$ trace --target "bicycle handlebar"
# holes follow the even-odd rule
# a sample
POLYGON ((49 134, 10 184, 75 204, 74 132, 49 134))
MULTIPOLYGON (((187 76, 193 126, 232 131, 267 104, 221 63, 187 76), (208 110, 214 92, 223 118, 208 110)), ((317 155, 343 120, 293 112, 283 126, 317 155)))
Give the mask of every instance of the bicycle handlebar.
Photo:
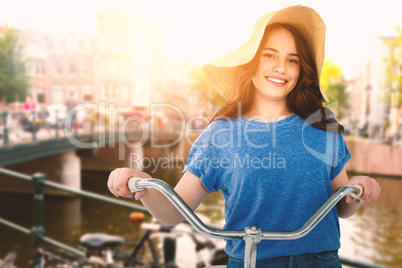
POLYGON ((341 187, 333 194, 327 200, 306 222, 303 226, 296 230, 292 231, 262 231, 257 227, 248 227, 244 230, 232 230, 212 229, 203 223, 192 210, 168 184, 158 179, 145 179, 133 177, 128 180, 127 186, 131 192, 135 192, 140 191, 146 188, 152 188, 157 190, 163 194, 176 208, 193 227, 196 230, 203 235, 211 238, 231 240, 236 239, 246 240, 245 261, 245 267, 254 267, 249 265, 255 264, 256 254, 256 245, 262 240, 293 240, 301 238, 308 234, 326 215, 344 196, 351 194, 354 198, 359 199, 364 191, 362 185, 345 185, 341 187), (247 261, 252 264, 246 264, 247 261))
POLYGON ((163 194, 176 208, 193 227, 195 229, 200 233, 211 238, 222 239, 243 239, 244 235, 244 230, 239 231, 225 230, 218 230, 212 229, 204 224, 192 210, 171 187, 171 186, 164 182, 158 179, 150 178, 152 179, 144 179, 132 177, 128 181, 127 185, 130 191, 134 193, 135 192, 140 191, 146 188, 152 188, 157 190, 163 194))

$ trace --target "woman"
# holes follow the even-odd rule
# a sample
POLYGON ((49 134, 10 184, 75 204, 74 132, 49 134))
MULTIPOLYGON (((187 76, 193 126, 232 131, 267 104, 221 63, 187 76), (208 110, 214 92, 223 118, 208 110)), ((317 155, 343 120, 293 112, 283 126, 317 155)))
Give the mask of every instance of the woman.
MULTIPOLYGON (((328 198, 336 189, 346 184, 361 184, 365 190, 359 205, 350 195, 343 200, 305 237, 292 241, 263 241, 258 245, 257 267, 280 267, 299 262, 307 267, 340 267, 337 252, 340 246, 338 217, 348 217, 354 214, 362 204, 374 202, 379 197, 380 187, 374 179, 363 176, 354 176, 349 181, 344 166, 351 157, 342 136, 343 127, 336 122, 331 113, 322 106, 322 101, 329 101, 318 83, 324 58, 325 25, 319 15, 311 8, 300 6, 294 6, 263 15, 254 27, 251 39, 238 49, 202 69, 211 83, 227 101, 227 105, 214 116, 211 123, 194 143, 189 154, 184 173, 175 190, 191 208, 195 209, 210 192, 221 190, 225 199, 225 229, 241 230, 248 226, 257 226, 264 230, 290 231, 299 228, 328 198)), ((175 225, 184 219, 163 196, 154 190, 145 190, 136 194, 136 199, 140 199, 152 215, 165 224, 175 225)), ((111 192, 117 196, 131 196, 125 185, 130 176, 150 177, 146 174, 124 168, 115 170, 110 174, 108 185, 111 192)), ((225 249, 230 257, 228 267, 243 267, 244 241, 229 240, 225 249)))

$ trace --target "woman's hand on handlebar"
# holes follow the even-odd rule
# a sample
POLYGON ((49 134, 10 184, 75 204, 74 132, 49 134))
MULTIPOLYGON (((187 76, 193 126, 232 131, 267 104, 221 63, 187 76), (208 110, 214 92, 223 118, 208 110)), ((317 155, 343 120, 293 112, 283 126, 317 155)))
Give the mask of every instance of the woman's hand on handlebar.
MULTIPOLYGON (((381 189, 377 181, 374 179, 370 177, 366 176, 355 176, 350 179, 348 184, 351 185, 361 185, 363 188, 363 193, 360 200, 360 204, 369 204, 375 202, 378 198, 380 194, 381 189)), ((348 195, 346 201, 347 203, 351 203, 354 199, 351 195, 348 195)))
MULTIPOLYGON (((109 176, 107 185, 111 193, 117 197, 121 197, 120 196, 128 198, 132 198, 132 194, 127 187, 127 183, 129 178, 133 177, 146 178, 152 178, 149 174, 136 170, 128 168, 118 168, 111 172, 109 176)), ((147 190, 145 189, 135 194, 135 199, 138 200, 143 197, 147 194, 147 190)))

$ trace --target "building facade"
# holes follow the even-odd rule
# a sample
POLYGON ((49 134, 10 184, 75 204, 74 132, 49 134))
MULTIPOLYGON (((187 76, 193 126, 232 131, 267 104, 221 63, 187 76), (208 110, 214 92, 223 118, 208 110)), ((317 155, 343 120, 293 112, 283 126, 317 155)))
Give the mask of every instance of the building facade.
POLYGON ((91 102, 95 101, 97 96, 94 84, 94 63, 93 38, 89 37, 82 37, 72 33, 64 35, 53 34, 49 36, 49 53, 48 62, 49 70, 48 74, 49 80, 49 104, 63 104, 68 97, 73 96, 79 102, 91 102))
POLYGON ((382 40, 379 38, 377 48, 368 59, 355 74, 353 79, 349 84, 347 90, 349 98, 348 124, 353 135, 358 135, 368 137, 372 139, 381 141, 388 139, 390 128, 390 121, 395 120, 394 116, 399 116, 388 104, 386 93, 388 90, 386 84, 387 75, 386 74, 386 65, 384 61, 384 57, 389 54, 389 48, 383 44, 382 40))
POLYGON ((114 103, 117 107, 130 105, 130 101, 132 98, 131 92, 133 87, 132 80, 132 71, 133 37, 133 26, 131 17, 124 13, 112 9, 104 8, 98 12, 97 21, 97 28, 95 40, 95 86, 98 90, 98 100, 103 100, 109 103, 114 103))
POLYGON ((150 115, 151 104, 157 104, 164 103, 176 106, 180 111, 169 109, 160 112, 166 117, 177 117, 180 112, 186 118, 192 115, 210 113, 206 112, 193 90, 193 84, 188 72, 188 67, 186 63, 174 64, 166 64, 162 44, 162 35, 160 26, 143 18, 125 12, 104 7, 98 10, 97 19, 97 27, 94 36, 84 36, 73 33, 63 33, 32 31, 20 31, 25 43, 27 56, 30 60, 29 74, 31 79, 31 86, 29 93, 31 99, 37 103, 45 105, 64 105, 65 100, 72 95, 78 103, 88 102, 97 104, 102 101, 109 107, 115 107, 115 109, 140 110, 150 115))

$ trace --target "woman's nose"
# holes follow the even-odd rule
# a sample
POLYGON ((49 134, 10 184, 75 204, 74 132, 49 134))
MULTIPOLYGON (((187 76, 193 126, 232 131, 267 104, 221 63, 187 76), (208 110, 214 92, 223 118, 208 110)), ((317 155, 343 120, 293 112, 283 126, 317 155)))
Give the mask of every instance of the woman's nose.
POLYGON ((276 65, 274 67, 274 72, 281 73, 279 74, 284 74, 286 73, 286 69, 285 62, 283 61, 278 60, 276 63, 276 65))

